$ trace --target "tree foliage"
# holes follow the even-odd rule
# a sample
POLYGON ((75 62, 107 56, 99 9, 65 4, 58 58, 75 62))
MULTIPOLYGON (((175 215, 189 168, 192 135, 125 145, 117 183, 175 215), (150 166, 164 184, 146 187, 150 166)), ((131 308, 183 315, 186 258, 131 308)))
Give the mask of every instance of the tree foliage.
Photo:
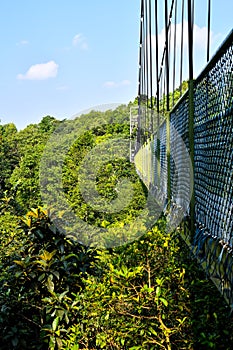
MULTIPOLYGON (((49 209, 44 207, 40 197, 39 176, 39 164, 46 144, 60 122, 47 115, 39 124, 31 125, 18 132, 13 124, 0 126, 1 185, 0 192, 0 345, 1 350, 38 350, 117 349, 121 350, 158 349, 176 350, 189 349, 218 349, 231 350, 233 341, 232 317, 228 307, 215 287, 206 277, 180 237, 179 229, 169 234, 166 230, 166 218, 162 215, 152 228, 142 235, 143 229, 143 222, 137 227, 140 234, 133 242, 112 248, 87 247, 58 228, 51 219, 49 209)), ((80 177, 78 173, 86 156, 91 153, 93 149, 120 137, 124 139, 129 138, 129 108, 132 104, 128 106, 120 106, 115 111, 99 112, 92 111, 76 120, 65 123, 66 132, 69 136, 81 122, 85 131, 71 146, 63 164, 62 180, 66 198, 77 216, 94 227, 107 228, 112 229, 113 236, 122 234, 124 226, 137 218, 145 204, 147 193, 134 168, 127 160, 119 158, 101 164, 97 174, 95 188, 106 203, 110 203, 118 197, 117 186, 119 179, 130 179, 134 189, 132 199, 123 211, 107 213, 100 212, 85 202, 80 189, 80 177), (91 118, 93 127, 89 127, 87 118, 91 118)), ((50 164, 57 160, 50 153, 50 164)))

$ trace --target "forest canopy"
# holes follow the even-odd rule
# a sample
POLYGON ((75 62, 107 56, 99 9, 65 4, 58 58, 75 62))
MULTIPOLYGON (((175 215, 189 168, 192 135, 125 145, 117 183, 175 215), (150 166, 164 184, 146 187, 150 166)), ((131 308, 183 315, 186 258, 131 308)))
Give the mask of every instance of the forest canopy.
POLYGON ((74 120, 60 121, 51 116, 45 116, 40 123, 28 125, 25 129, 18 131, 14 124, 0 125, 0 267, 0 349, 5 350, 35 350, 119 349, 123 350, 150 349, 230 349, 233 341, 232 322, 228 307, 215 287, 206 277, 181 238, 181 227, 172 232, 166 232, 166 218, 159 207, 153 207, 158 215, 156 220, 148 226, 141 216, 148 200, 148 192, 130 161, 119 156, 100 162, 95 180, 95 188, 102 202, 88 200, 88 188, 80 186, 90 172, 79 174, 86 158, 93 169, 99 161, 102 148, 106 143, 109 151, 114 140, 130 140, 129 112, 132 103, 127 106, 123 105, 112 111, 100 112, 93 111, 74 120), (54 180, 58 166, 62 165, 61 180, 64 198, 74 216, 93 229, 85 233, 89 241, 83 242, 84 236, 64 228, 58 220, 70 218, 65 209, 54 216, 49 206, 44 203, 41 194, 41 186, 46 188, 48 199, 58 198, 59 189, 54 180), (117 184, 121 183, 127 195, 126 179, 131 181, 132 195, 124 208, 100 211, 98 205, 116 203, 119 194, 117 184), (60 164, 55 150, 47 147, 50 141, 62 153, 66 148, 66 139, 58 138, 61 128, 73 141, 60 164), (75 128, 82 123, 82 134, 75 138, 75 128), (41 175, 41 159, 47 166, 46 176, 41 175), (123 227, 131 227, 129 237, 123 227), (110 233, 102 238, 101 231, 110 233), (137 225, 130 226, 138 218, 137 225), (45 155, 49 155, 47 164, 45 155), (97 154, 92 153, 96 147, 97 154))

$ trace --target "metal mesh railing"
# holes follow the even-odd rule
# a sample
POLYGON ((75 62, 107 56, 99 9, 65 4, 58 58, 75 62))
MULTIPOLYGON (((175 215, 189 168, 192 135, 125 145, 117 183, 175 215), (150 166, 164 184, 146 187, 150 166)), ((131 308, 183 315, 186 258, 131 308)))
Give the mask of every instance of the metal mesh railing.
MULTIPOLYGON (((148 189, 152 188, 157 191, 157 196, 159 201, 181 209, 182 214, 189 217, 189 230, 188 238, 192 249, 229 303, 233 308, 233 178, 233 62, 233 30, 217 53, 194 82, 192 96, 189 90, 171 111, 168 118, 169 122, 163 122, 138 152, 135 158, 136 167, 140 166, 140 174, 148 189), (194 216, 190 215, 190 194, 193 185, 194 195, 194 216), (190 129, 190 106, 193 107, 193 117, 190 129), (192 168, 189 163, 190 159, 186 153, 195 153, 191 157, 192 168), (191 173, 193 169, 193 179, 191 173)), ((145 129, 150 125, 144 121, 145 129)), ((151 112, 146 114, 151 116, 151 112)))
POLYGON ((232 166, 233 162, 233 70, 233 35, 231 34, 215 57, 198 78, 195 83, 194 106, 195 110, 194 121, 194 153, 195 175, 194 179, 195 199, 195 219, 196 229, 193 242, 196 249, 196 254, 206 266, 207 273, 211 276, 233 308, 233 259, 232 257, 233 245, 233 170, 232 166))
POLYGON ((171 128, 170 133, 171 164, 170 166, 171 170, 170 174, 171 182, 171 202, 177 205, 182 207, 185 212, 188 207, 190 200, 190 183, 189 179, 191 175, 190 173, 188 161, 187 156, 187 152, 189 152, 189 125, 187 116, 189 115, 189 103, 188 94, 186 93, 180 102, 175 109, 171 112, 170 117, 171 128))
POLYGON ((167 199, 167 152, 167 126, 165 122, 161 125, 160 130, 160 156, 160 181, 158 185, 160 197, 164 203, 167 199))
POLYGON ((195 87, 194 105, 195 109, 194 125, 195 131, 195 140, 194 144, 195 152, 195 212, 196 222, 201 226, 205 228, 205 233, 221 240, 226 244, 233 247, 233 228, 232 224, 233 206, 233 195, 232 191, 233 175, 232 165, 233 159, 233 143, 232 139, 233 131, 233 74, 232 70, 233 66, 233 48, 232 43, 227 50, 218 58, 209 71, 204 72, 196 82, 195 87))

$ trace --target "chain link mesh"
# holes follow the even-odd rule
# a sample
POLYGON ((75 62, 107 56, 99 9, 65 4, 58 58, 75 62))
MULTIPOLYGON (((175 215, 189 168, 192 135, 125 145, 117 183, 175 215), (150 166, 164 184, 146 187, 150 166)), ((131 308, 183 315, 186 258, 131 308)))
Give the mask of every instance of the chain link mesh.
MULTIPOLYGON (((233 31, 194 83, 194 185, 195 207, 195 232, 192 237, 188 235, 192 249, 229 303, 233 308, 233 180, 233 142, 232 138, 233 132, 233 31)), ((143 130, 141 138, 143 146, 136 156, 135 166, 140 168, 139 172, 148 189, 153 188, 155 195, 159 198, 161 203, 165 203, 170 200, 171 205, 183 208, 189 208, 190 192, 189 181, 185 181, 187 175, 187 158, 184 152, 184 146, 189 152, 191 143, 189 124, 189 111, 190 97, 188 91, 173 109, 170 114, 170 160, 168 164, 167 141, 168 132, 166 122, 162 123, 157 131, 151 136, 150 124, 151 112, 144 113, 143 130), (168 169, 170 173, 170 199, 168 188, 168 169)))
POLYGON ((181 207, 184 211, 189 206, 190 196, 190 183, 189 178, 191 174, 189 172, 189 168, 187 163, 190 159, 187 159, 186 152, 189 151, 189 123, 188 119, 189 111, 189 103, 188 94, 186 93, 183 97, 181 101, 171 113, 170 116, 170 122, 171 126, 170 135, 171 163, 170 161, 171 195, 171 204, 181 207))
POLYGON ((195 140, 194 144, 195 152, 195 214, 197 224, 205 228, 205 233, 221 240, 232 248, 233 246, 233 193, 232 189, 233 177, 232 165, 233 159, 233 144, 232 140, 233 130, 233 77, 232 68, 233 46, 231 45, 225 53, 218 59, 213 68, 209 71, 196 83, 194 100, 195 110, 195 117, 194 121, 195 133, 195 140))

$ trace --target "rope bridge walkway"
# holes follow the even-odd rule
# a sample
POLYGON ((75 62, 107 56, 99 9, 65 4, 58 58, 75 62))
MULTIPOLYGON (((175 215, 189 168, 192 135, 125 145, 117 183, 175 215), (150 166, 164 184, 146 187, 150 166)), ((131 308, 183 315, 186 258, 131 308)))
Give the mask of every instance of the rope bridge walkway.
POLYGON ((161 39, 158 33, 159 22, 158 0, 141 0, 138 102, 138 116, 131 119, 131 131, 136 126, 136 136, 132 141, 132 157, 140 177, 168 214, 171 226, 177 226, 180 222, 183 227, 185 240, 217 286, 231 307, 233 306, 233 165, 233 31, 228 36, 211 60, 209 59, 210 45, 210 23, 211 1, 207 1, 207 16, 206 67, 194 81, 193 75, 194 9, 194 0, 187 0, 186 10, 184 1, 172 0, 169 12, 167 0, 165 0, 164 17, 165 28, 163 49, 161 53, 161 39), (187 82, 184 84, 184 50, 185 36, 188 36, 187 54, 188 76, 187 82), (175 89, 178 77, 179 88, 175 89), (159 56, 162 57, 159 65, 159 56))

